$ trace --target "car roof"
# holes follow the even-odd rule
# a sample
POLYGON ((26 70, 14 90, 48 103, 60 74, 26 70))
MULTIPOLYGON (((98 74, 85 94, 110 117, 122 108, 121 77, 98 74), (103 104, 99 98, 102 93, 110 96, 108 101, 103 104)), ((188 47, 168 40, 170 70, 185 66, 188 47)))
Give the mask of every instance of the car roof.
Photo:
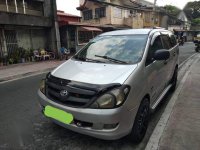
POLYGON ((108 36, 113 35, 139 35, 137 34, 142 35, 146 35, 150 33, 150 32, 154 32, 158 31, 162 32, 163 31, 167 31, 169 30, 159 29, 151 29, 153 28, 149 29, 150 28, 146 29, 133 29, 119 30, 108 32, 102 34, 99 36, 106 36, 110 35, 108 36))

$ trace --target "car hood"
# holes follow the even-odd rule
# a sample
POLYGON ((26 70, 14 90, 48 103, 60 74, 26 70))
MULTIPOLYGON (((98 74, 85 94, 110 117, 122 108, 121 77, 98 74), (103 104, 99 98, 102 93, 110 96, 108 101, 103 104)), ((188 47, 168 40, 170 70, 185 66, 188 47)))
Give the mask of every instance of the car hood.
POLYGON ((123 84, 125 81, 129 76, 135 69, 137 66, 137 64, 126 65, 118 64, 109 64, 99 63, 87 62, 77 61, 70 59, 52 71, 51 74, 56 77, 74 81, 86 83, 95 84, 105 84, 118 83, 123 84))

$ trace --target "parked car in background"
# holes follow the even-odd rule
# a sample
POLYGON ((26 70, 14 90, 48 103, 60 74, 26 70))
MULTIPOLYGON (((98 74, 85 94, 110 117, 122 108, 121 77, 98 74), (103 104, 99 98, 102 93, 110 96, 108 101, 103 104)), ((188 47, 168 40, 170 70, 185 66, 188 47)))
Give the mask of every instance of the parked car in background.
POLYGON ((56 123, 66 128, 80 133, 107 140, 112 140, 119 139, 129 134, 131 140, 137 143, 141 141, 145 135, 148 126, 150 111, 155 109, 165 95, 170 90, 175 90, 177 81, 179 48, 174 36, 170 31, 162 29, 131 29, 129 30, 124 30, 109 32, 100 35, 91 41, 74 56, 57 68, 48 74, 45 79, 41 82, 41 86, 38 92, 40 104, 44 115, 56 123))

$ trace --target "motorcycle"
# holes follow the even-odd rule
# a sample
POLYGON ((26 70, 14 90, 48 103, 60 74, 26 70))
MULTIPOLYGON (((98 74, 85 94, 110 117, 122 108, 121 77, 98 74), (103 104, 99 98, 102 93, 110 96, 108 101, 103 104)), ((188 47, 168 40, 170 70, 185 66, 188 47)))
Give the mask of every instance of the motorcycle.
POLYGON ((200 52, 200 32, 199 34, 195 36, 193 41, 195 45, 195 50, 196 52, 200 52))
POLYGON ((200 52, 200 41, 199 41, 195 43, 195 47, 196 45, 195 50, 196 52, 200 52))
POLYGON ((181 38, 179 38, 178 42, 180 46, 183 46, 184 45, 184 41, 183 37, 181 38))

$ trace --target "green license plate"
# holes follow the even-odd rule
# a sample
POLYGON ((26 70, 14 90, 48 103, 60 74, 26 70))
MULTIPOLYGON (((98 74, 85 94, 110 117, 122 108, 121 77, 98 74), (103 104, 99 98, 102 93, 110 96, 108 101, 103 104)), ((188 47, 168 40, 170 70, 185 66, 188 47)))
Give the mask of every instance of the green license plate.
POLYGON ((65 124, 70 124, 73 120, 73 115, 62 110, 55 108, 51 106, 46 106, 44 112, 45 116, 52 118, 65 124))

